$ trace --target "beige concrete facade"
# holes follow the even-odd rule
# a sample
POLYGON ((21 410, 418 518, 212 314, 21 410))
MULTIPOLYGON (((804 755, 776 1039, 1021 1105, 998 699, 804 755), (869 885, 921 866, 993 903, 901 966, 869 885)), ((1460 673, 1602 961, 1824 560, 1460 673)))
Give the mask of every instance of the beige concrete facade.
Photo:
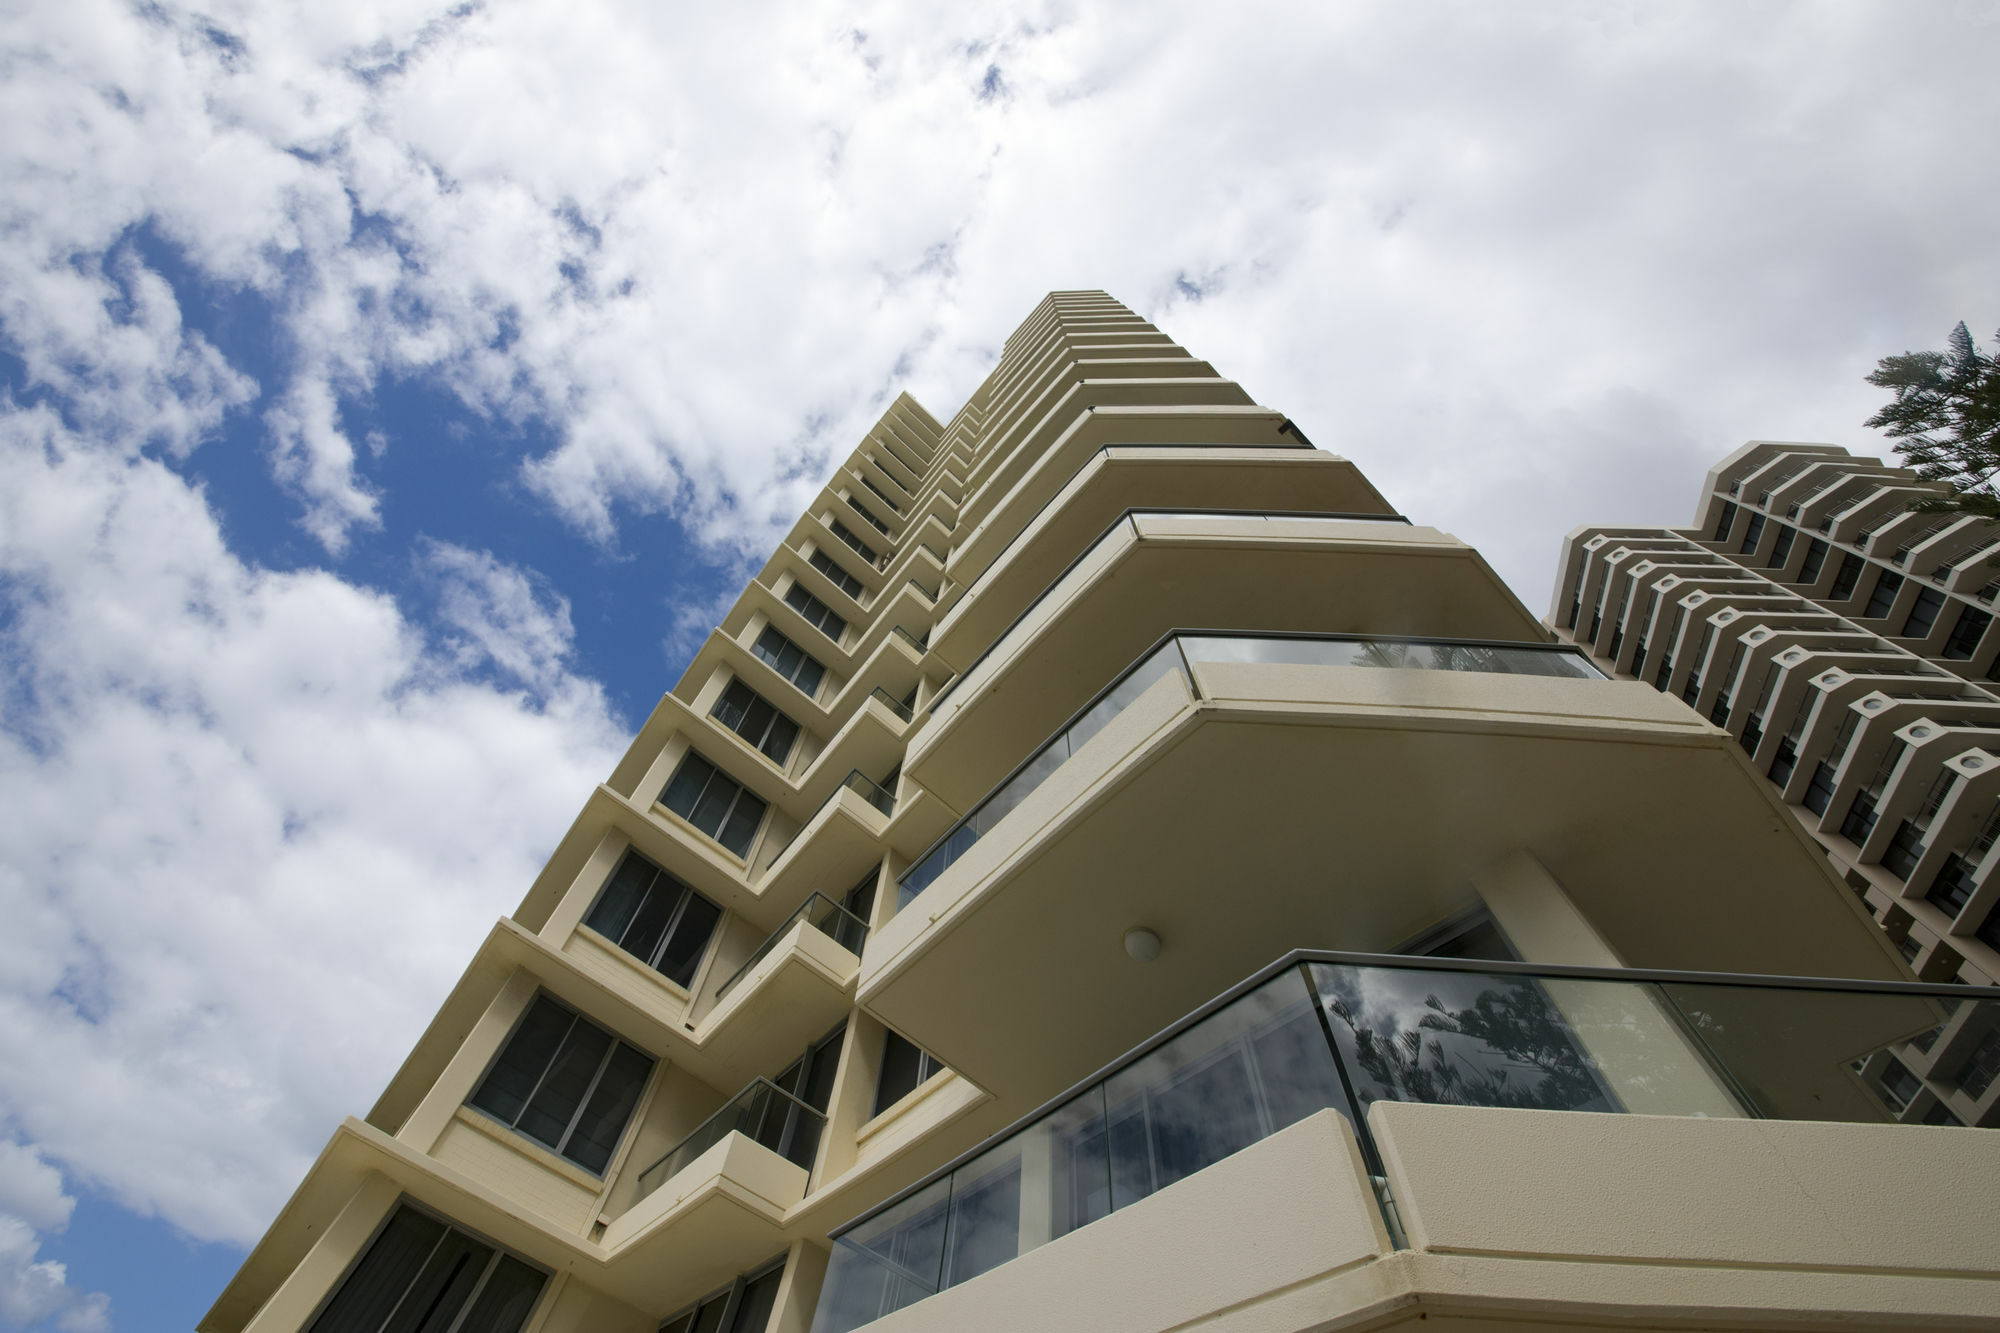
MULTIPOLYGON (((1979 1327, 2000 1307, 2000 1232, 1988 1198, 1951 1183, 2000 1173, 2000 1133, 1900 1125, 1865 1081, 1871 1059, 1944 1021, 1927 1059, 1969 1057, 1989 1015, 1943 994, 1869 993, 1835 1021, 1809 996, 1694 1009, 1647 969, 1908 980, 1896 941, 1876 928, 1758 747, 1666 693, 1585 666, 1454 536, 1399 516, 1357 470, 1102 292, 1057 292, 1036 307, 986 381, 948 422, 899 397, 834 474, 583 807, 515 912, 498 923, 368 1116, 346 1120, 201 1326, 205 1333, 382 1328, 396 1302, 436 1301, 438 1331, 837 1333, 856 1246, 846 1229, 986 1168, 1014 1192, 1000 1247, 871 1319, 881 1330, 1470 1328, 1979 1327), (1517 1084, 1554 1072, 1620 1114, 1393 1099, 1277 1111, 1262 1082, 1255 1142, 1057 1226, 1095 1177, 1063 1176, 1043 1103, 1132 1063, 1214 998, 1295 949, 1406 956, 1467 921, 1488 921, 1524 963, 1597 970, 1479 983, 1566 1034, 1517 1084), (1758 1085, 1727 1052, 1767 1018, 1787 1033, 1758 1085), (451 1253, 461 1287, 423 1285, 451 1253)), ((1784 632, 1816 654, 1816 694, 1865 705, 1875 636, 1795 597, 1784 632)), ((1697 534, 1615 538, 1730 607, 1757 605, 1764 584, 1697 534)), ((2000 773, 1905 729, 1906 763, 1956 764, 1963 778, 1926 824, 1960 837, 2000 773)), ((1360 1077, 1333 1002, 1317 994, 1282 1033, 1360 1077)), ((1594 606, 1613 559, 1594 535, 1573 540, 1557 605, 1594 606)), ((1977 694, 1958 671, 1913 663, 1879 707, 1901 720, 1909 688, 1977 694)), ((1631 645, 1586 640, 1609 673, 1631 675, 1631 645)), ((1764 711, 1788 718, 1800 695, 1789 674, 1764 711)), ((1190 1069, 1237 1049, 1218 1037, 1190 1069)))

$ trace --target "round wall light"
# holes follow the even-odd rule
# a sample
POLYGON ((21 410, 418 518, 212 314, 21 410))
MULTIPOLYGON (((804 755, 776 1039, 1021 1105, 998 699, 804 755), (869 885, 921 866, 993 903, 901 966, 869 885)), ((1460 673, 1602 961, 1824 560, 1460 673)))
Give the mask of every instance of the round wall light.
POLYGON ((1125 933, 1123 942, 1125 951, 1132 959, 1142 962, 1152 962, 1159 957, 1162 945, 1159 935, 1151 929, 1143 927, 1134 927, 1125 933))

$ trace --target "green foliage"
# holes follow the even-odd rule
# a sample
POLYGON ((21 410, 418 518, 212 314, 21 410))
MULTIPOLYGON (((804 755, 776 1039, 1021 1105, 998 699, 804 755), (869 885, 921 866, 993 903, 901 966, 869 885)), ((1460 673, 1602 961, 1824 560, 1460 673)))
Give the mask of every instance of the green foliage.
POLYGON ((1922 478, 1951 483, 1955 493, 1922 501, 1912 507, 1928 511, 1965 512, 2000 518, 2000 494, 1996 494, 1995 479, 2000 473, 2000 360, 1979 350, 1963 321, 1950 333, 1948 351, 1913 352, 1883 358, 1867 382, 1895 391, 1895 399, 1863 423, 1900 441, 1895 449, 1922 478))

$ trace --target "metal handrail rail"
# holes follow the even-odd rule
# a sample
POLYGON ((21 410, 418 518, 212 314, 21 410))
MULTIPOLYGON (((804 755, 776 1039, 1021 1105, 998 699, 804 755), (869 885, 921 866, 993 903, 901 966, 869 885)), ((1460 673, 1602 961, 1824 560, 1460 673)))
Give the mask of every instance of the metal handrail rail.
POLYGON ((801 918, 809 919, 809 913, 816 899, 852 922, 864 938, 867 930, 866 924, 839 903, 815 891, 780 925, 715 992, 718 1001, 739 981, 770 953, 775 946, 801 918))
POLYGON ((661 1167, 706 1132, 719 1120, 730 1113, 742 1099, 760 1085, 788 1100, 806 1112, 825 1121, 826 1113, 813 1107, 764 1076, 757 1076, 724 1103, 720 1108, 674 1146, 639 1173, 642 1189, 640 1197, 644 1197, 672 1177, 672 1173, 663 1177, 651 1187, 643 1187, 644 1178, 661 1167))
POLYGON ((1295 948, 1049 1099, 951 1160, 828 1233, 831 1242, 928 1187, 1039 1120, 1088 1089, 1111 1078, 1234 1001, 1291 968, 1312 963, 1411 970, 1519 976, 1537 979, 1596 980, 1634 984, 1708 984, 1771 989, 1917 996, 1993 1003, 2000 1000, 2000 988, 1970 985, 1643 968, 1616 968, 1295 948))
POLYGON ((906 722, 912 721, 914 714, 913 709, 891 695, 882 686, 876 686, 871 690, 870 698, 878 698, 896 715, 906 722))

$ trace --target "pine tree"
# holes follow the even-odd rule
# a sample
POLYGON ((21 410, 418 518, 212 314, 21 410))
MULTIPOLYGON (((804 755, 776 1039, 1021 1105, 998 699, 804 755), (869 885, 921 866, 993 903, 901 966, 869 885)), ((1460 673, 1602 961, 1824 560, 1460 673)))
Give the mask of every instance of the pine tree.
POLYGON ((1954 493, 1921 501, 1912 507, 1925 511, 1974 513, 2000 518, 2000 496, 1994 484, 2000 472, 2000 360, 1979 350, 1963 321, 1950 334, 1948 351, 1913 352, 1883 358, 1867 382, 1894 390, 1896 399, 1863 423, 1901 441, 1895 448, 1923 479, 1950 482, 1954 493))

